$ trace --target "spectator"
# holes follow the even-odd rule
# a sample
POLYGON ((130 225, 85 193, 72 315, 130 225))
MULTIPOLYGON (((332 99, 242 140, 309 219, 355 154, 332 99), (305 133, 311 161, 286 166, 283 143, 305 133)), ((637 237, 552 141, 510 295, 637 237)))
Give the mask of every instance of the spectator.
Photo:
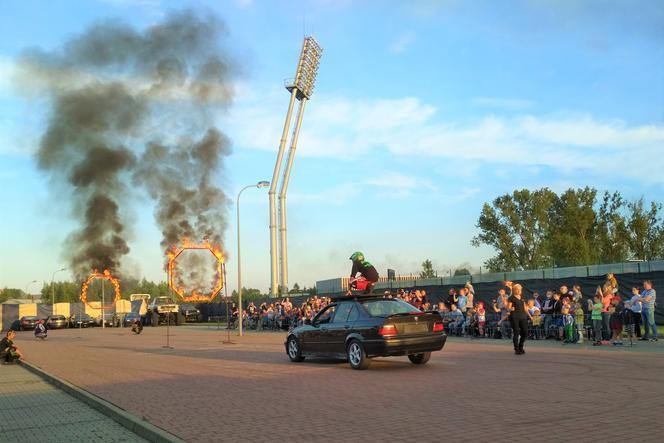
POLYGON ((613 298, 608 310, 610 314, 610 326, 612 334, 611 338, 613 346, 618 346, 623 344, 622 341, 623 319, 622 312, 623 308, 621 303, 619 303, 613 298))
POLYGON ((485 335, 484 334, 486 323, 486 313, 484 304, 481 300, 477 304, 476 316, 477 320, 479 336, 481 337, 485 335))
POLYGON ((546 293, 546 298, 543 303, 541 311, 544 317, 544 333, 548 336, 550 326, 552 322, 553 316, 553 310, 555 302, 553 298, 553 293, 550 289, 546 293))
POLYGON ((458 302, 458 297, 456 289, 452 288, 451 288, 448 293, 448 297, 447 304, 451 311, 452 304, 457 304, 458 302))
POLYGON ((576 329, 578 337, 577 343, 584 343, 584 325, 585 321, 584 312, 582 306, 582 304, 579 300, 574 306, 574 316, 576 329))
POLYGON ((609 287, 605 287, 603 292, 602 301, 603 306, 602 313, 603 334, 603 338, 605 342, 609 341, 611 336, 610 325, 610 315, 609 308, 614 297, 613 293, 609 287))
POLYGON ((573 291, 572 289, 573 295, 573 300, 575 303, 579 303, 583 300, 583 296, 580 285, 577 284, 573 286, 573 291))
POLYGON ((465 286, 466 290, 467 302, 466 307, 471 310, 474 306, 474 301, 475 291, 473 286, 471 282, 467 282, 465 286))
POLYGON ((597 346, 602 344, 603 334, 603 327, 602 316, 603 306, 602 299, 601 295, 596 293, 594 297, 594 302, 592 306, 592 311, 591 318, 593 327, 594 337, 594 341, 593 346, 597 346))
POLYGON ((12 364, 18 361, 23 358, 23 355, 16 345, 12 342, 15 337, 15 331, 9 329, 6 335, 0 342, 0 360, 5 364, 12 364))
POLYGON ((634 327, 634 331, 637 338, 641 338, 641 328, 642 308, 642 304, 640 300, 641 295, 637 287, 632 287, 632 296, 626 305, 632 313, 631 319, 633 323, 634 327))
POLYGON ((455 333, 460 334, 464 323, 465 318, 461 312, 458 308, 456 304, 452 304, 452 307, 449 314, 450 320, 449 327, 451 332, 455 333))
POLYGON ((607 276, 606 280, 604 284, 604 288, 609 290, 612 294, 617 294, 619 286, 617 280, 614 275, 613 273, 608 273, 607 276))
POLYGON ((533 295, 533 301, 535 306, 541 311, 542 307, 539 294, 538 292, 534 292, 533 295))
POLYGON ((464 314, 465 314, 467 307, 468 298, 466 294, 468 290, 466 289, 468 288, 461 288, 459 291, 457 307, 464 314))
POLYGON ((641 340, 658 341, 657 326, 654 319, 654 312, 656 304, 656 292, 654 289, 650 280, 645 280, 643 284, 644 289, 641 295, 640 300, 642 307, 642 316, 645 332, 641 340))
POLYGON ((564 343, 573 343, 575 342, 573 334, 574 334, 574 317, 570 313, 570 308, 568 303, 562 309, 561 313, 564 327, 564 343))

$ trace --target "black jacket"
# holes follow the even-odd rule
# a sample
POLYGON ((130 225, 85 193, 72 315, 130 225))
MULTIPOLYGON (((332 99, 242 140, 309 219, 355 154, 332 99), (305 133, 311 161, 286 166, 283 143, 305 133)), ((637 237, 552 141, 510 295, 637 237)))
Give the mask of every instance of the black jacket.
POLYGON ((353 264, 350 277, 353 278, 356 276, 358 272, 365 278, 370 281, 374 282, 378 281, 379 277, 378 273, 374 266, 368 263, 364 262, 357 261, 353 261, 353 264))

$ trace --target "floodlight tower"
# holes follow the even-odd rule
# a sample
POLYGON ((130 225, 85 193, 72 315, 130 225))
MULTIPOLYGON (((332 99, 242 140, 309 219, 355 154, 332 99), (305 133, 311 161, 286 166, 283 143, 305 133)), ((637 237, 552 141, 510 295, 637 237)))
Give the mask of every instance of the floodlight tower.
POLYGON ((294 80, 286 82, 286 89, 291 93, 290 100, 283 129, 269 193, 270 217, 271 292, 271 296, 276 296, 278 286, 281 293, 287 292, 288 277, 286 207, 286 196, 288 185, 306 102, 312 95, 319 64, 322 49, 313 37, 309 36, 304 38, 294 80), (299 105, 291 139, 291 143, 279 194, 279 230, 280 270, 277 250, 277 211, 275 197, 284 153, 295 100, 299 100, 299 105))

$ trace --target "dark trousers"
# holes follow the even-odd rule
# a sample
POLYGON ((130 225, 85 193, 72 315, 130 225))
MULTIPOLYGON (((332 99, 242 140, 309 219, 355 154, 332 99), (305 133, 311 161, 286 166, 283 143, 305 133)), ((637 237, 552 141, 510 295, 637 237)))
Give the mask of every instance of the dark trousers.
POLYGON ((513 341, 515 351, 524 349, 524 344, 528 334, 528 321, 527 317, 519 318, 510 317, 510 322, 512 327, 513 341))
POLYGON ((640 312, 638 313, 634 313, 633 315, 634 325, 636 337, 640 338, 641 336, 641 314, 640 312))
POLYGON ((610 313, 606 312, 602 312, 602 331, 603 339, 606 341, 610 340, 612 335, 611 333, 610 326, 610 313))

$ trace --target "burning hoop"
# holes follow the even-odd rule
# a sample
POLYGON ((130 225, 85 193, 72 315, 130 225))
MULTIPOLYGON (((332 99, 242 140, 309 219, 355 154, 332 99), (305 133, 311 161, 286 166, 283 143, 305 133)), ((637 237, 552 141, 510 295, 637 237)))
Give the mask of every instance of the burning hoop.
POLYGON ((213 300, 222 289, 224 285, 224 276, 223 272, 224 260, 221 248, 217 245, 213 245, 206 239, 202 243, 196 244, 190 243, 188 239, 182 239, 182 247, 173 246, 167 253, 168 259, 168 285, 178 296, 183 302, 209 302, 213 300), (185 295, 185 288, 176 284, 176 262, 178 257, 186 250, 208 250, 212 254, 216 261, 216 265, 215 269, 217 274, 216 284, 209 295, 199 293, 193 290, 190 295, 185 295))
POLYGON ((88 303, 87 296, 88 289, 91 282, 96 279, 105 279, 110 281, 114 288, 114 296, 113 303, 107 307, 102 305, 101 307, 95 309, 107 310, 113 309, 114 304, 121 299, 120 282, 118 278, 114 277, 108 269, 107 269, 100 273, 95 269, 88 277, 82 286, 80 297, 81 302, 91 307, 88 303))

